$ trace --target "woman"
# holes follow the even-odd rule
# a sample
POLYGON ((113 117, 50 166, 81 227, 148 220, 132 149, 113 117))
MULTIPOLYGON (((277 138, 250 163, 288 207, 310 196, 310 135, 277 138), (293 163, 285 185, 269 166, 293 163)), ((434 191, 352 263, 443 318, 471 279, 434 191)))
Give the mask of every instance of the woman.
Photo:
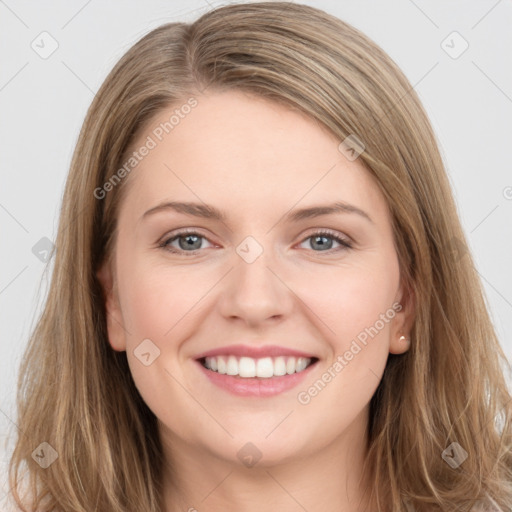
POLYGON ((19 437, 11 462, 10 483, 18 505, 22 503, 19 464, 27 463, 29 510, 175 511, 180 510, 337 510, 356 511, 509 510, 512 502, 511 399, 504 376, 506 360, 493 329, 429 121, 412 87, 391 59, 359 30, 315 8, 283 2, 221 6, 191 24, 171 23, 152 31, 128 51, 105 80, 87 114, 70 169, 56 244, 55 267, 47 304, 30 341, 21 370, 18 426, 30 435, 19 437))

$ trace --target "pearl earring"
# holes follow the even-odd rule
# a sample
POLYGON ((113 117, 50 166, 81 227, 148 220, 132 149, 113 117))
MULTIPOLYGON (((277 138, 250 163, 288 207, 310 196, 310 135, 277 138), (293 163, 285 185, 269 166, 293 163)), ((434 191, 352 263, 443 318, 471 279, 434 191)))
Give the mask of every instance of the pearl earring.
POLYGON ((407 339, 406 336, 402 335, 401 337, 400 335, 399 341, 408 343, 409 341, 408 337, 407 339))

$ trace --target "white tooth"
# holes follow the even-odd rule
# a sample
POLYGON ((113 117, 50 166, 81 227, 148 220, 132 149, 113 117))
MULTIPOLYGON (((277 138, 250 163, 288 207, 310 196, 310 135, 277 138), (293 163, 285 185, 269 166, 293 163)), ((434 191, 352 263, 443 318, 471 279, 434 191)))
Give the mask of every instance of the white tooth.
POLYGON ((227 366, 227 372, 226 370, 227 375, 238 375, 239 371, 237 358, 234 356, 230 356, 228 357, 227 366))
POLYGON ((274 358, 268 357, 259 359, 255 359, 248 357, 242 357, 238 360, 236 356, 219 356, 217 357, 205 357, 204 364, 205 367, 220 374, 225 374, 233 376, 238 375, 243 378, 251 378, 255 377, 264 378, 268 378, 301 372, 309 365, 312 359, 303 357, 291 357, 279 356, 274 358))
POLYGON ((226 362, 224 358, 222 357, 217 357, 217 369, 218 373, 222 374, 226 374, 227 369, 226 366, 226 362))
POLYGON ((238 368, 240 377, 256 377, 256 362, 253 358, 247 357, 241 357, 238 364, 238 368))
POLYGON ((307 358, 299 357, 297 361, 296 368, 296 372, 299 372, 305 369, 308 363, 308 359, 307 358))
POLYGON ((285 358, 281 356, 275 358, 274 363, 274 375, 277 376, 282 376, 286 374, 286 365, 285 358))
POLYGON ((274 374, 274 370, 272 358, 268 357, 266 358, 258 359, 256 369, 256 376, 262 378, 271 378, 274 374))
POLYGON ((286 367, 287 374, 291 374, 295 373, 296 365, 296 361, 295 357, 291 357, 287 360, 286 367))

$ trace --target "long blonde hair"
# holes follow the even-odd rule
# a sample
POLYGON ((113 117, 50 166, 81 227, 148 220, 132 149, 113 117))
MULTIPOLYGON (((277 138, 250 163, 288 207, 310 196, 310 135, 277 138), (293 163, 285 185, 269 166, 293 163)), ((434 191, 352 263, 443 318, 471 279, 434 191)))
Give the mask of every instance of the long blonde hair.
POLYGON ((133 384, 125 353, 113 351, 108 343, 103 293, 95 272, 112 253, 115 242, 117 213, 129 179, 124 179, 101 199, 96 192, 122 167, 127 149, 141 129, 161 110, 184 101, 204 90, 245 90, 310 115, 342 141, 353 134, 366 145, 359 158, 372 173, 391 210, 402 279, 413 292, 416 307, 410 349, 405 355, 390 355, 381 383, 371 401, 366 468, 372 474, 373 492, 381 511, 469 510, 477 500, 506 509, 512 502, 512 452, 511 396, 504 376, 509 367, 490 319, 482 288, 459 219, 433 131, 415 91, 394 62, 369 38, 343 21, 312 7, 285 1, 229 5, 210 11, 191 24, 169 23, 150 32, 128 51, 109 74, 92 102, 80 133, 66 184, 56 242, 54 268, 46 304, 28 343, 20 369, 17 398, 19 435, 10 461, 8 481, 17 504, 23 510, 21 466, 27 468, 29 510, 60 511, 158 512, 162 510, 162 454, 156 419, 133 384), (44 469, 31 453, 45 441, 59 456, 44 469), (467 459, 456 469, 443 460, 443 450, 453 450, 453 442, 467 452, 467 459))

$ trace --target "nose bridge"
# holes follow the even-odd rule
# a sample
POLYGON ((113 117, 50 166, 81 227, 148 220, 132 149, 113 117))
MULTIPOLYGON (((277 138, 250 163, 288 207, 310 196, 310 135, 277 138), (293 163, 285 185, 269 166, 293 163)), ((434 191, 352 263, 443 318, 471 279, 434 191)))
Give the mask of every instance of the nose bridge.
POLYGON ((260 322, 270 318, 286 314, 291 306, 290 292, 277 276, 279 272, 276 266, 276 259, 272 247, 265 246, 252 237, 247 237, 236 247, 235 262, 235 267, 230 274, 222 292, 221 305, 221 313, 227 317, 240 317, 251 323, 260 322))

